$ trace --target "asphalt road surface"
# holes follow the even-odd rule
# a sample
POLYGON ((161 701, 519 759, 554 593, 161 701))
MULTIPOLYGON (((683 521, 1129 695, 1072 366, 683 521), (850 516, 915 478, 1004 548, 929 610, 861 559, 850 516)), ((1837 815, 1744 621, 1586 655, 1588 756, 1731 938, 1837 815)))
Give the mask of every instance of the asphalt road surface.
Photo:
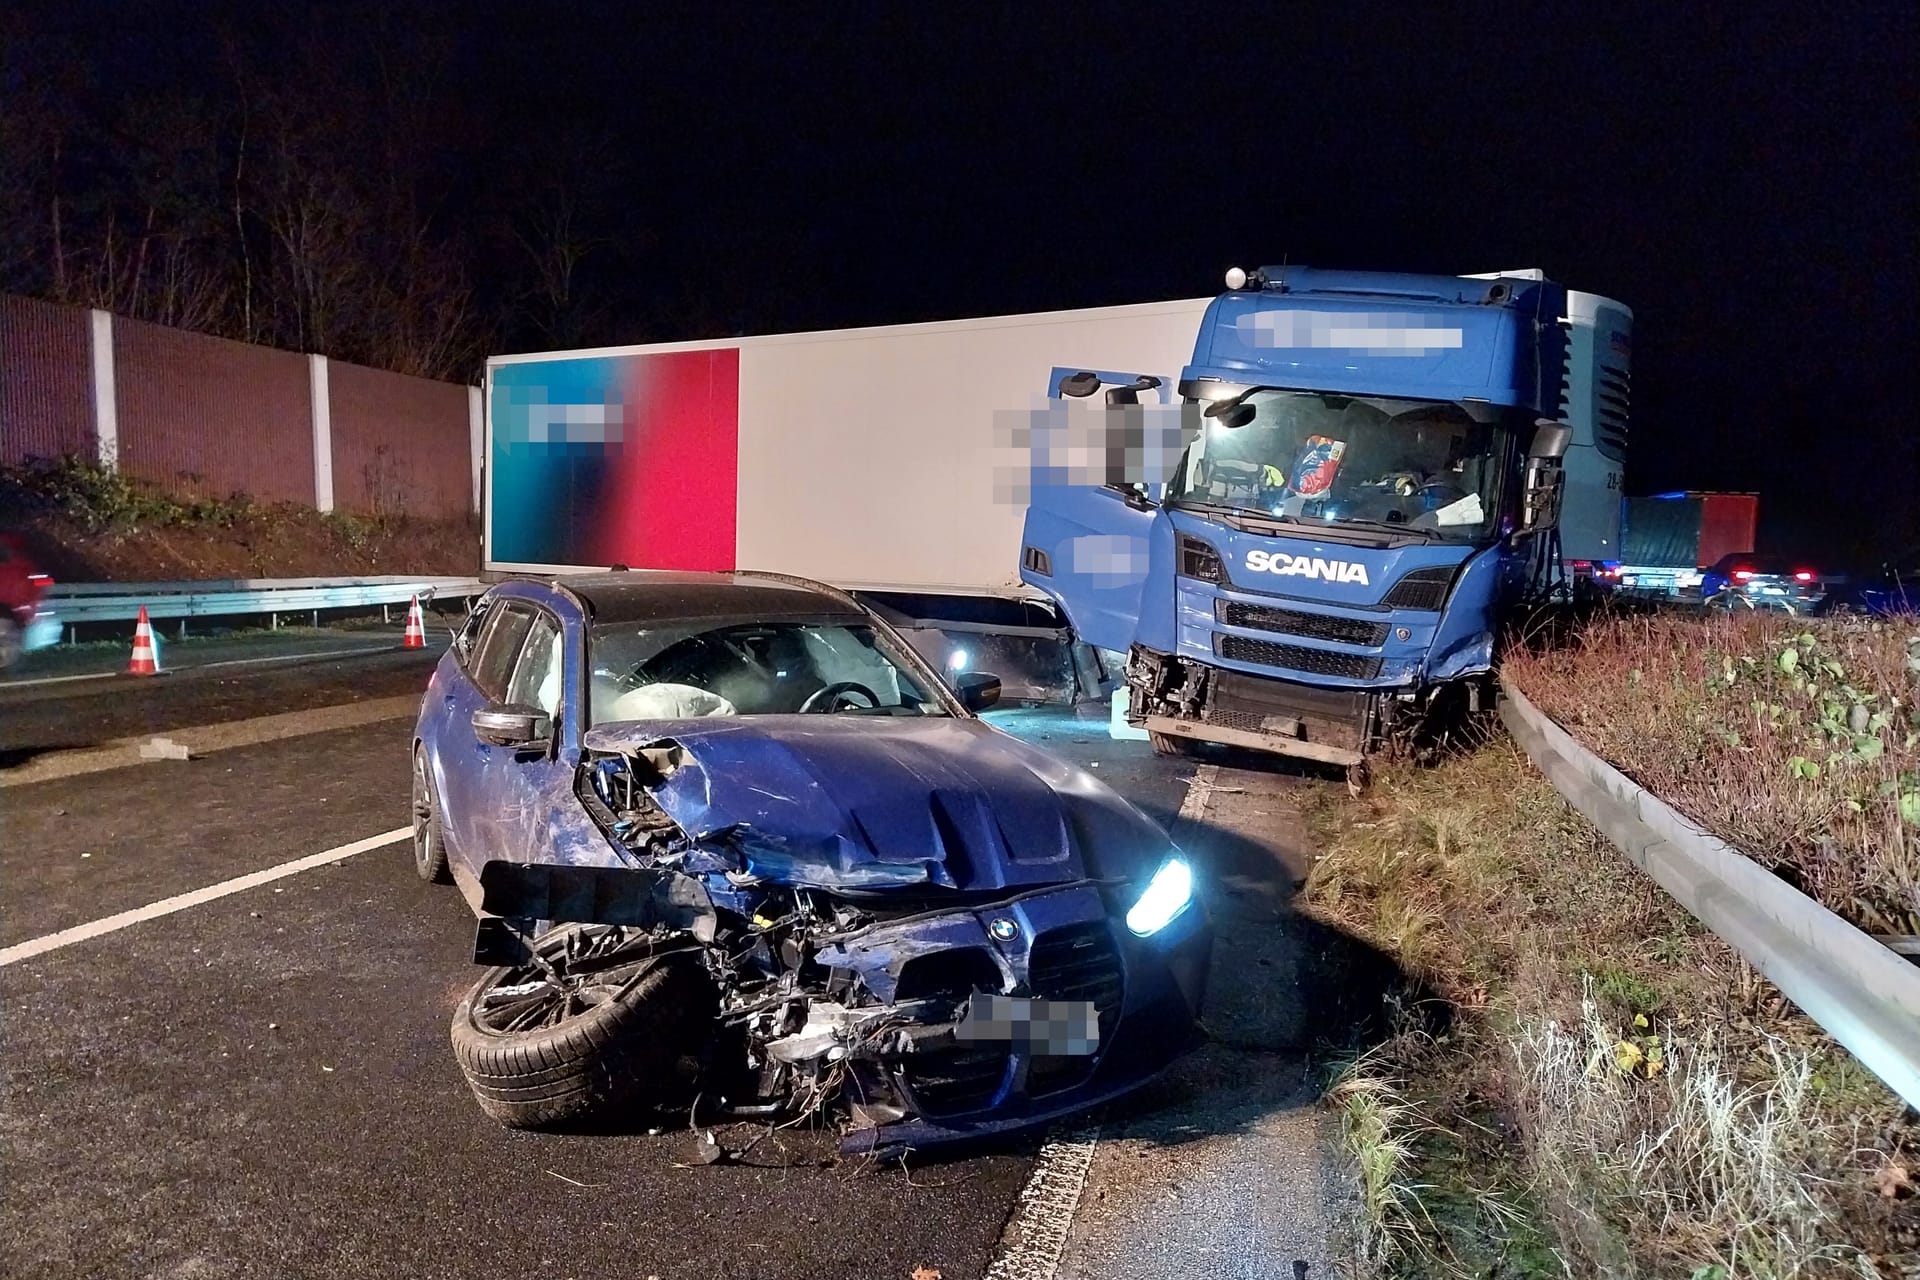
MULTIPOLYGON (((798 1129, 762 1137, 737 1164, 690 1168, 691 1134, 634 1128, 588 1136, 516 1134, 487 1121, 473 1104, 447 1046, 451 1010, 472 979, 472 919, 455 891, 418 881, 402 840, 23 958, 20 944, 393 830, 407 822, 409 717, 285 736, 197 757, 106 769, 0 790, 0 1001, 4 1001, 0 1273, 35 1277, 912 1277, 963 1277, 1328 1276, 1344 1185, 1327 1145, 1329 1118, 1315 1103, 1311 1050, 1361 1018, 1389 975, 1374 957, 1296 917, 1287 906, 1309 857, 1293 810, 1301 787, 1328 784, 1241 761, 1168 761, 1108 735, 1104 715, 1027 708, 998 715, 1001 725, 1088 765, 1172 831, 1194 856, 1220 932, 1207 1017, 1215 1041, 1127 1105, 1053 1135, 901 1167, 838 1157, 834 1135, 798 1129)), ((319 708, 421 688, 433 656, 385 651, 359 657, 0 692, 0 772, 44 752, 121 736, 319 708)), ((718 1134, 738 1150, 761 1134, 739 1125, 718 1134)))

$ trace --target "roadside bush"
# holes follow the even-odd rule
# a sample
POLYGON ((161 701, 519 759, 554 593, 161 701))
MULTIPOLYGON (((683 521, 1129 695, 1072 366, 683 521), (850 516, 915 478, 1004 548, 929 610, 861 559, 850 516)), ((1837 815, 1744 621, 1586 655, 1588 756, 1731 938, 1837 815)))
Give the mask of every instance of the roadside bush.
POLYGON ((260 502, 240 492, 222 497, 194 493, 200 482, 183 476, 177 494, 78 456, 56 462, 0 469, 0 520, 30 536, 36 561, 63 581, 138 580, 391 573, 471 573, 477 569, 479 529, 471 516, 432 520, 401 515, 396 501, 389 513, 321 512, 298 502, 260 502))
POLYGON ((1804 619, 1765 615, 1615 619, 1592 624, 1571 647, 1509 655, 1506 672, 1535 704, 1604 758, 1705 828, 1794 882, 1825 905, 1873 933, 1920 934, 1920 635, 1911 627, 1861 619, 1804 619))
POLYGON ((1393 1276, 1903 1277, 1920 1273, 1920 1157, 1908 1109, 1572 812, 1511 744, 1499 739, 1426 768, 1390 764, 1359 802, 1330 792, 1311 795, 1306 813, 1320 851, 1304 890, 1303 909, 1391 954, 1415 980, 1452 1002, 1451 1019, 1426 1018, 1347 1069, 1328 1091, 1366 1192, 1368 1263, 1393 1276))

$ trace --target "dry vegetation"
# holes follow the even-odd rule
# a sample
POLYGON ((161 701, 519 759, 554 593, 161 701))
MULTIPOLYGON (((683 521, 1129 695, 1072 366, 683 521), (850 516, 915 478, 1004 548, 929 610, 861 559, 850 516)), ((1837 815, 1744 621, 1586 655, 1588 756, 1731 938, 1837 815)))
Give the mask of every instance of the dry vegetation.
POLYGON ((441 521, 346 512, 324 513, 296 503, 258 503, 241 494, 219 499, 182 499, 100 467, 72 461, 53 466, 0 469, 0 525, 25 535, 35 562, 58 581, 163 581, 231 578, 393 574, 472 575, 479 565, 479 531, 476 519, 441 521))
POLYGON ((1920 934, 1920 623, 1887 623, 1857 619, 1807 620, 1765 614, 1710 618, 1664 616, 1613 620, 1589 627, 1573 647, 1511 655, 1506 671, 1531 700, 1594 751, 1710 831, 1783 875, 1835 911, 1875 934, 1920 934))
POLYGON ((1390 766, 1361 802, 1325 797, 1311 814, 1322 853, 1306 889, 1307 909, 1392 953, 1413 978, 1445 999, 1445 1009, 1410 1009, 1402 1034, 1350 1067, 1332 1090, 1367 1193, 1373 1260, 1384 1274, 1439 1276, 1901 1276, 1920 1268, 1920 1157, 1913 1120, 1903 1105, 1573 814, 1512 746, 1497 740, 1428 768, 1390 766))

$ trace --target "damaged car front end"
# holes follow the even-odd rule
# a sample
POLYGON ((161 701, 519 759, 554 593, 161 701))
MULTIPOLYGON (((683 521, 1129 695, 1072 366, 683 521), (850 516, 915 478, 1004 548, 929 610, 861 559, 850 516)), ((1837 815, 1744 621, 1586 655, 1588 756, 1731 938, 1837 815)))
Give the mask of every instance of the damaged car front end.
POLYGON ((996 1134, 1090 1107, 1139 1086, 1197 1043, 1211 933, 1187 864, 1158 826, 1092 775, 978 718, 999 692, 993 676, 963 672, 950 686, 881 621, 836 589, 779 575, 614 574, 496 586, 445 655, 424 703, 414 751, 414 866, 423 879, 456 882, 479 917, 474 959, 491 967, 455 1011, 452 1046, 481 1109, 512 1127, 574 1125, 697 1100, 700 1113, 785 1120, 827 1114, 843 1124, 849 1150, 895 1149, 996 1134))
POLYGON ((679 1043, 648 1029, 661 1062, 635 1074, 631 1093, 610 1080, 592 1101, 662 1102, 698 1090, 728 1116, 777 1119, 833 1110, 847 1121, 846 1150, 916 1147, 1017 1129, 1098 1104, 1141 1085, 1194 1045, 1211 936, 1184 863, 1152 824, 1078 772, 975 721, 830 722, 787 729, 739 722, 604 726, 589 732, 578 784, 582 810, 605 837, 605 863, 489 864, 483 869, 479 958, 501 962, 464 1006, 468 1015, 515 1010, 541 988, 564 1009, 566 987, 625 983, 677 966, 676 1000, 703 1015, 674 1021, 679 1043), (538 938, 575 936, 578 959, 559 954, 542 970, 538 938), (954 764, 978 754, 990 778, 954 764))

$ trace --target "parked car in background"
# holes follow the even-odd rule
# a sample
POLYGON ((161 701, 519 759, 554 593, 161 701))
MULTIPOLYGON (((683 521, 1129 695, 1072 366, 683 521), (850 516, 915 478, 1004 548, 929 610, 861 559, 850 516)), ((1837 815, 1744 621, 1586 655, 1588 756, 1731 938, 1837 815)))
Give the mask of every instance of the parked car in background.
POLYGON ((1859 613, 1883 617, 1920 615, 1920 552, 1885 564, 1877 573, 1856 577, 1831 595, 1829 606, 1832 612, 1859 613))
POLYGON ((480 917, 475 959, 494 965, 457 1008, 451 1042, 481 1110, 509 1126, 536 1128, 703 1095, 738 1116, 779 1117, 829 1110, 846 1122, 851 1150, 920 1146, 1034 1126, 1135 1090, 1196 1044, 1211 932, 1187 860, 1155 823, 1092 775, 977 718, 1000 694, 996 676, 961 672, 949 683, 880 619, 838 589, 785 575, 613 572, 543 581, 509 580, 486 593, 440 663, 424 698, 413 751, 414 858, 422 878, 454 881, 480 917))
POLYGON ((54 580, 35 566, 22 539, 15 534, 0 534, 0 671, 12 667, 23 653, 58 641, 59 625, 42 602, 54 580))
POLYGON ((1827 595, 1819 574, 1810 564, 1785 558, 1745 552, 1726 555, 1702 572, 1700 595, 1707 606, 1736 609, 1775 608, 1795 613, 1810 613, 1818 609, 1827 595))

